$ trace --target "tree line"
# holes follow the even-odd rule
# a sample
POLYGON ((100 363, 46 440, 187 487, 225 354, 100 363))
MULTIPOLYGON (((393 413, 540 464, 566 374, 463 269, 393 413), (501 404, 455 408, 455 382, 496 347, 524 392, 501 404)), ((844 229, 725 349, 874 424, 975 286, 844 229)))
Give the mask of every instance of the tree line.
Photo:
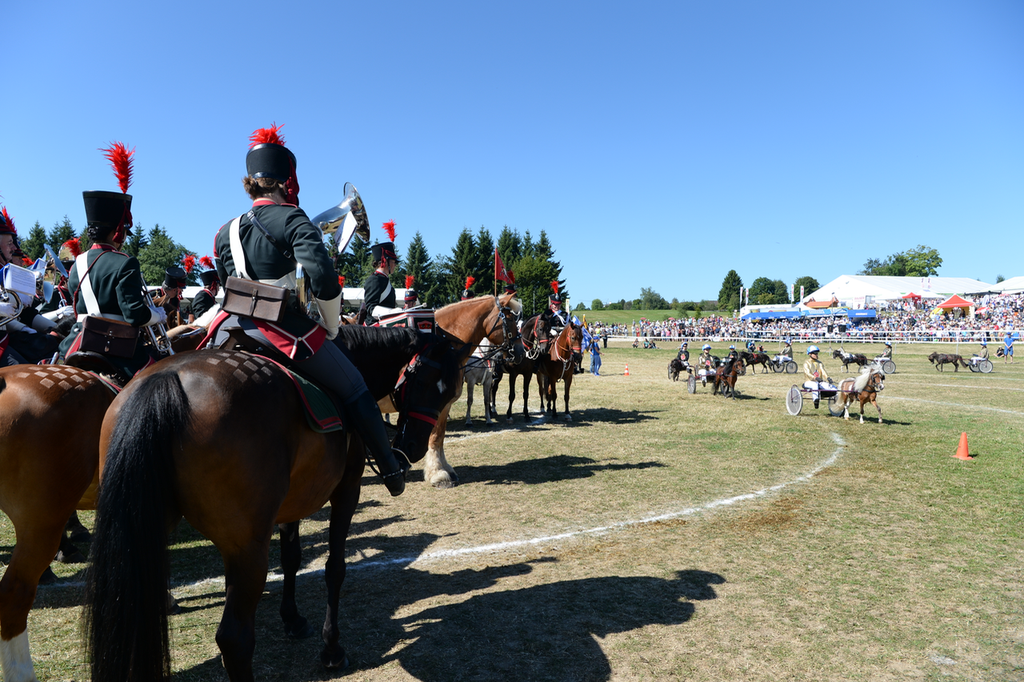
MULTIPOLYGON (((488 230, 482 226, 475 234, 464 227, 449 254, 439 253, 431 257, 421 232, 416 232, 405 254, 399 253, 400 265, 390 279, 395 288, 405 288, 406 275, 412 275, 420 302, 435 308, 460 300, 468 277, 476 279, 469 290, 476 296, 495 292, 494 253, 496 247, 505 265, 515 276, 517 293, 528 316, 546 308, 552 281, 559 281, 559 291, 567 298, 569 293, 561 277, 562 265, 554 259, 555 250, 544 230, 535 239, 528 230, 523 234, 506 226, 502 228, 496 243, 488 230)), ((157 286, 163 282, 166 269, 175 265, 181 266, 186 256, 200 256, 173 240, 165 229, 157 224, 147 232, 137 223, 121 249, 139 260, 143 277, 147 284, 157 286)), ((43 256, 47 244, 56 254, 65 242, 77 236, 83 251, 91 246, 86 230, 77 231, 66 216, 47 230, 36 222, 21 243, 23 251, 33 260, 43 256)), ((373 271, 370 243, 355 236, 345 252, 335 259, 338 273, 345 278, 345 287, 359 287, 373 271)), ((199 284, 198 270, 188 276, 189 285, 199 284)), ((505 284, 499 282, 496 290, 500 293, 505 284)))

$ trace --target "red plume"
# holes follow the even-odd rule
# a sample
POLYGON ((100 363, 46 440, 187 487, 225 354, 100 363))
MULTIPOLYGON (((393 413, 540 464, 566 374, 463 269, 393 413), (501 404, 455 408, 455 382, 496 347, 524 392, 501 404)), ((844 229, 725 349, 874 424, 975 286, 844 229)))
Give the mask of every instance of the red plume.
POLYGON ((559 292, 559 284, 557 280, 555 280, 550 283, 554 293, 557 295, 559 292))
POLYGON ((5 206, 0 208, 0 213, 2 213, 4 221, 12 232, 16 233, 16 229, 13 220, 10 216, 5 206))
POLYGON ((469 289, 475 282, 476 281, 475 277, 470 276, 466 278, 466 282, 465 289, 469 289))
POLYGON ((204 256, 199 259, 199 264, 203 267, 207 269, 214 269, 214 264, 212 260, 209 256, 204 256))
POLYGON ((265 144, 270 143, 285 146, 285 139, 278 133, 284 124, 278 125, 275 123, 269 128, 263 128, 255 130, 250 137, 250 149, 260 144, 265 144))
POLYGON ((105 157, 109 160, 117 178, 120 187, 123 193, 127 193, 132 181, 133 163, 134 148, 130 150, 121 142, 114 142, 106 149, 102 149, 105 157))
POLYGON ((65 242, 62 246, 62 248, 67 248, 74 259, 77 259, 80 254, 82 253, 80 239, 76 237, 65 242))
POLYGON ((344 288, 345 277, 339 274, 338 278, 338 282, 340 287, 344 288))
POLYGON ((414 283, 414 276, 412 275, 407 275, 405 279, 405 288, 412 288, 414 283))
POLYGON ((195 267, 196 263, 196 259, 194 255, 188 253, 184 258, 182 263, 184 271, 188 274, 192 273, 195 267))
POLYGON ((392 221, 385 222, 382 227, 389 237, 389 241, 394 242, 396 233, 395 228, 395 220, 390 220, 392 221))

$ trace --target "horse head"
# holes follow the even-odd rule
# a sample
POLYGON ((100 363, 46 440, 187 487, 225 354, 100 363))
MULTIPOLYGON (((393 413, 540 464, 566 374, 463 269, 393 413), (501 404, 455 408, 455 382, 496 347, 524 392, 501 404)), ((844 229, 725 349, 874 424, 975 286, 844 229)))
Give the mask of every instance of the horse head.
POLYGON ((458 375, 463 358, 447 340, 433 334, 424 336, 425 343, 406 368, 394 394, 399 413, 397 427, 398 433, 392 445, 407 454, 411 461, 422 459, 428 448, 430 435, 436 424, 442 409, 453 400, 459 387, 458 375))

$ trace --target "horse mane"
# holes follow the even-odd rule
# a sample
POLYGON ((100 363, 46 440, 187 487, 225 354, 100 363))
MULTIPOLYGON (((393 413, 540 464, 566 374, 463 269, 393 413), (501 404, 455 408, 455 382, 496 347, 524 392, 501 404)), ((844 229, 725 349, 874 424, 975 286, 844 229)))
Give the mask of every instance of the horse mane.
POLYGON ((877 368, 869 367, 865 367, 860 374, 855 380, 854 385, 854 390, 859 392, 863 390, 868 384, 872 376, 878 372, 877 368))
POLYGON ((421 333, 415 329, 402 327, 366 327, 358 325, 341 325, 339 329, 338 339, 343 343, 345 347, 354 352, 379 351, 403 351, 412 354, 432 335, 421 333))
POLYGON ((467 307, 480 304, 481 301, 487 301, 494 303, 496 299, 495 297, 488 295, 482 295, 448 304, 437 310, 436 312, 439 312, 462 306, 467 307))

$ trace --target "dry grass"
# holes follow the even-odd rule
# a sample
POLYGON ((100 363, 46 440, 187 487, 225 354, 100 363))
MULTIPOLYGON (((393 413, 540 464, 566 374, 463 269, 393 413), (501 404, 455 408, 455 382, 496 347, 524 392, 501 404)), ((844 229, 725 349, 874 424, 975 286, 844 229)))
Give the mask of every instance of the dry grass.
MULTIPOLYGON (((747 375, 739 379, 740 400, 730 401, 665 379, 670 350, 607 349, 602 377, 576 376, 572 393, 573 422, 485 426, 478 406, 472 428, 453 418, 446 450, 462 481, 453 491, 437 491, 416 480, 397 501, 368 477, 349 543, 349 573, 342 596, 343 638, 353 665, 343 673, 324 672, 318 664, 319 638, 293 642, 282 635, 277 616, 280 582, 271 580, 258 615, 257 678, 264 680, 666 680, 1024 679, 1024 547, 1019 529, 1024 482, 1024 368, 997 363, 991 375, 938 373, 923 359, 934 347, 899 348, 897 367, 880 398, 886 424, 845 422, 809 407, 797 418, 785 414, 782 396, 799 375, 747 375), (968 432, 973 463, 952 459, 961 432, 968 432), (838 451, 836 461, 808 479, 799 480, 838 451), (708 503, 763 491, 718 507, 708 503)), ((183 525, 173 552, 174 590, 186 612, 172 619, 176 680, 224 680, 213 636, 224 600, 218 553, 183 525)), ((30 634, 40 680, 84 679, 78 633, 80 571, 57 566, 71 586, 43 588, 30 619, 30 634)), ((300 581, 300 606, 312 622, 323 617, 326 513, 303 524, 305 572, 300 581)), ((0 559, 8 560, 14 536, 3 518, 0 559)))

